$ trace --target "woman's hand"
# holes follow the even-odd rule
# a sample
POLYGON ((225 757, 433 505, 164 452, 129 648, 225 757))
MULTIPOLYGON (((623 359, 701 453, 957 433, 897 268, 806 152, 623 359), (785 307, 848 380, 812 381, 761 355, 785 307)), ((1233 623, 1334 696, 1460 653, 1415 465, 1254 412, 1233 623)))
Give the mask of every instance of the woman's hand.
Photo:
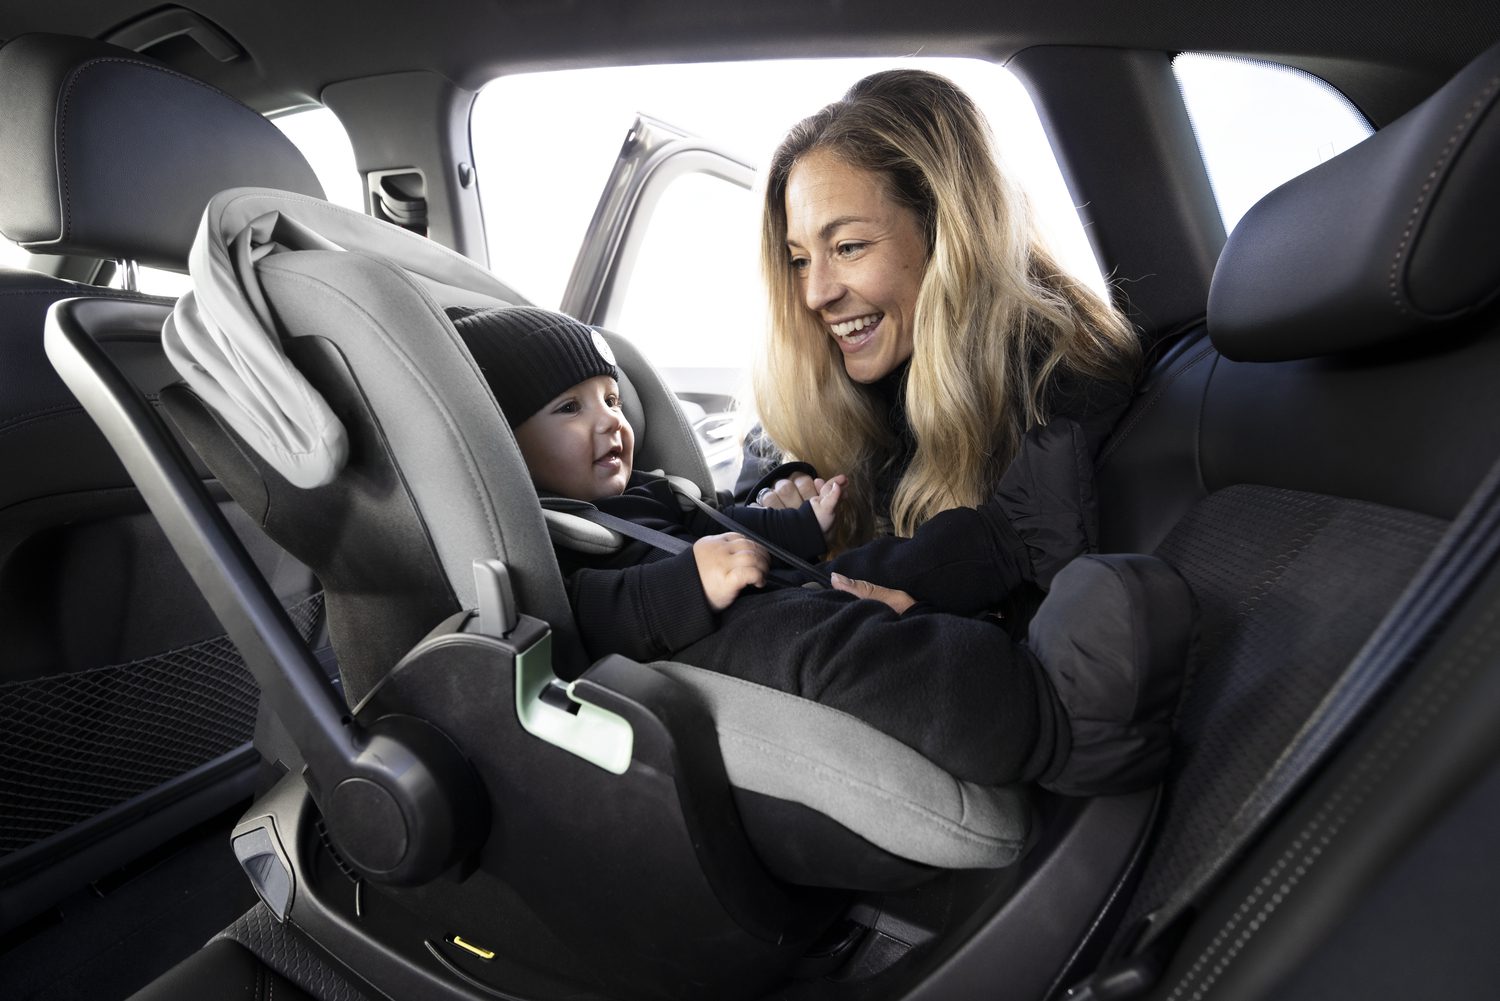
POLYGON ((851 579, 835 572, 831 577, 834 589, 853 594, 859 598, 881 601, 898 614, 902 614, 916 603, 915 599, 908 593, 900 590, 878 586, 866 581, 851 579))
POLYGON ((730 606, 746 586, 764 586, 769 566, 769 554, 765 548, 737 532, 699 538, 693 545, 693 554, 704 593, 711 607, 716 611, 722 611, 730 606))
POLYGON ((778 509, 794 509, 819 495, 825 481, 820 478, 815 478, 804 473, 799 473, 788 479, 779 480, 771 487, 762 489, 755 498, 755 503, 765 508, 778 509))
POLYGON ((783 509, 794 509, 807 502, 812 505, 820 529, 826 537, 833 527, 836 509, 848 480, 846 475, 841 473, 826 480, 800 473, 789 479, 778 480, 773 487, 762 489, 755 502, 764 508, 783 509))

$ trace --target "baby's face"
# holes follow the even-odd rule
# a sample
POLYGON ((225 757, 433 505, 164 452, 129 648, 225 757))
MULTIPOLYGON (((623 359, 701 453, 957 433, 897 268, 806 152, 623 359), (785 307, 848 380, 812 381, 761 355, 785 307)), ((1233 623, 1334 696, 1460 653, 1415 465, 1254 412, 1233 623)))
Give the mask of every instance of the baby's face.
POLYGON ((597 376, 570 387, 515 429, 516 438, 535 484, 543 491, 580 500, 591 501, 623 493, 632 472, 634 432, 622 413, 617 382, 608 376, 597 376))

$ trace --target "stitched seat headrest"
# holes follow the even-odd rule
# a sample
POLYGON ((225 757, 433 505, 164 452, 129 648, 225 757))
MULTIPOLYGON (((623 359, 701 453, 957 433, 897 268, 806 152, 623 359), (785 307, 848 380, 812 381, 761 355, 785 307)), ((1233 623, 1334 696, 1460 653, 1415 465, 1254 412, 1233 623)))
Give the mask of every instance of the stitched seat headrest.
POLYGON ((322 197, 322 186, 297 148, 265 117, 214 88, 131 51, 91 39, 45 34, 22 35, 0 48, 0 177, 0 233, 35 253, 134 259, 144 264, 183 270, 208 198, 222 189, 244 186, 272 187, 322 197))
POLYGON ((1491 304, 1500 292, 1500 117, 1500 47, 1492 47, 1421 104, 1357 146, 1271 191, 1246 214, 1229 238, 1215 271, 1207 308, 1212 341, 1225 356, 1240 361, 1276 361, 1334 354, 1411 337, 1476 313, 1491 304))

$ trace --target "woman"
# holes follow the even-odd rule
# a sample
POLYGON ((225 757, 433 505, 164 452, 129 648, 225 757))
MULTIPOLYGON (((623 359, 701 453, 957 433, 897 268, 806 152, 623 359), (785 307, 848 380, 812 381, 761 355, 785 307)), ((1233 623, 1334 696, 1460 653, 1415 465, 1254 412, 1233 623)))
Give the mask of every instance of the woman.
MULTIPOLYGON (((1129 397, 1139 358, 1139 343, 1121 315, 1080 282, 1061 271, 1037 236, 1024 195, 998 170, 985 121, 966 94, 941 76, 918 70, 892 70, 864 78, 841 99, 793 128, 770 162, 763 226, 762 260, 771 299, 770 342, 754 383, 765 440, 750 442, 742 486, 754 481, 774 460, 799 459, 826 473, 846 473, 850 480, 835 537, 838 550, 857 546, 879 535, 911 536, 938 513, 992 500, 1032 429, 1075 421, 1086 469, 1129 397)), ((756 493, 766 506, 795 506, 815 488, 811 478, 800 477, 756 493)))

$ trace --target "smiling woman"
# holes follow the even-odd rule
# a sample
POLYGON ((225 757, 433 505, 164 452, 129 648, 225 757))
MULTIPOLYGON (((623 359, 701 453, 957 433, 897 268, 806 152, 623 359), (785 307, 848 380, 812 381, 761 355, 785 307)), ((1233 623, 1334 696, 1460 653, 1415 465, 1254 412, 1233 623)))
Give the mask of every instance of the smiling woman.
POLYGON ((1139 349, 1133 333, 1113 307, 1059 266, 1033 221, 1028 200, 997 164, 987 124, 969 97, 950 80, 924 70, 899 69, 873 74, 855 84, 843 98, 794 126, 771 160, 765 194, 761 265, 770 290, 771 320, 766 359, 756 372, 756 400, 767 440, 751 444, 760 455, 807 461, 824 473, 850 476, 850 500, 841 510, 838 544, 859 545, 878 535, 908 535, 940 512, 989 500, 1031 430, 1058 416, 1077 420, 1083 430, 1083 469, 1125 404, 1139 349))

